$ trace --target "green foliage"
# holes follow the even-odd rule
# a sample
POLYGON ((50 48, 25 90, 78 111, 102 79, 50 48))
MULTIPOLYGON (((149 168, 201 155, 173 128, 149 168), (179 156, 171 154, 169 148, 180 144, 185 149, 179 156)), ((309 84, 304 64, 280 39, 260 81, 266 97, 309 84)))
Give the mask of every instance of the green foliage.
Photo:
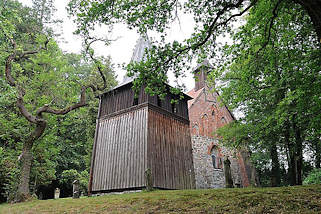
POLYGON ((89 174, 87 171, 83 171, 80 173, 77 171, 73 169, 69 170, 67 170, 63 171, 61 175, 60 184, 68 187, 72 189, 72 185, 75 180, 79 180, 80 190, 84 195, 86 195, 88 194, 88 188, 89 174))
POLYGON ((80 175, 77 171, 77 170, 72 169, 70 170, 66 170, 62 172, 61 176, 60 183, 63 184, 69 185, 73 183, 74 180, 78 180, 80 176, 80 175))
POLYGON ((16 152, 0 147, 0 197, 1 201, 11 201, 14 199, 17 188, 18 182, 18 176, 20 172, 19 170, 17 158, 17 152, 16 152))
MULTIPOLYGON (((126 67, 130 74, 138 74, 136 81, 137 85, 147 85, 149 93, 156 93, 160 95, 166 92, 162 84, 168 81, 167 72, 173 71, 179 88, 183 88, 184 84, 178 78, 184 75, 186 68, 189 68, 194 59, 201 63, 205 58, 215 60, 214 65, 217 70, 221 68, 220 52, 223 47, 221 43, 221 38, 234 33, 236 28, 233 26, 237 20, 242 20, 245 14, 250 14, 257 17, 252 23, 259 23, 260 33, 264 32, 264 38, 256 38, 255 41, 264 41, 268 36, 269 32, 275 24, 278 17, 286 15, 288 11, 295 10, 299 12, 297 18, 303 20, 311 26, 311 22, 317 20, 317 17, 309 19, 312 13, 307 14, 304 8, 317 9, 310 5, 315 1, 311 1, 305 3, 292 0, 288 2, 275 0, 271 1, 235 1, 208 1, 192 0, 180 2, 175 0, 165 1, 146 0, 138 1, 105 1, 101 2, 96 0, 72 0, 69 4, 69 13, 74 16, 78 28, 76 33, 87 39, 93 38, 93 32, 96 26, 103 24, 111 31, 116 23, 125 23, 129 29, 136 29, 141 35, 145 35, 150 31, 157 32, 158 40, 153 42, 153 46, 145 57, 149 60, 139 63, 132 63, 126 67), (194 32, 182 42, 175 41, 171 42, 166 42, 168 30, 175 19, 179 19, 181 14, 188 14, 194 18, 194 32)), ((305 35, 309 35, 310 39, 304 40, 307 44, 311 39, 319 40, 321 33, 318 27, 305 29, 305 35), (315 30, 319 32, 319 37, 315 34, 315 30)), ((295 31, 301 29, 298 28, 288 34, 287 41, 297 38, 295 31)), ((261 44, 253 44, 253 48, 258 50, 262 47, 261 44)), ((273 32, 284 32, 280 24, 278 31, 273 32)), ((288 45, 282 39, 283 45, 288 45)), ((314 26, 319 26, 319 24, 314 23, 314 26)), ((318 15, 320 12, 315 11, 318 15)), ((297 63, 293 60, 293 64, 297 63)))
MULTIPOLYGON (((240 121, 218 130, 224 141, 236 146, 247 144, 254 153, 266 152, 272 158, 273 151, 278 152, 276 162, 268 163, 264 166, 258 165, 258 170, 264 170, 270 167, 273 172, 273 164, 279 165, 278 161, 284 162, 289 167, 295 167, 291 159, 302 159, 298 162, 303 163, 302 148, 309 148, 309 139, 320 139, 320 133, 313 131, 321 129, 316 121, 321 121, 319 110, 321 106, 320 100, 314 99, 321 93, 320 89, 321 77, 320 73, 321 65, 320 58, 321 54, 319 41, 306 32, 313 32, 313 28, 307 15, 301 12, 297 5, 293 5, 291 10, 284 2, 278 6, 279 14, 275 19, 273 27, 268 38, 266 36, 266 20, 273 16, 271 8, 275 6, 269 1, 259 1, 246 18, 246 22, 234 36, 234 44, 225 47, 221 67, 216 74, 225 84, 216 88, 222 92, 223 101, 232 108, 239 108, 244 114, 240 121), (264 13, 261 11, 269 11, 264 13)), ((257 155, 262 158, 261 162, 266 160, 265 156, 257 155)))
MULTIPOLYGON (((25 92, 23 98, 25 107, 31 114, 36 115, 36 110, 48 104, 52 109, 62 109, 79 101, 80 90, 83 85, 102 85, 102 81, 97 72, 97 62, 101 66, 101 72, 105 75, 107 83, 106 91, 116 84, 114 72, 109 58, 102 57, 95 61, 76 54, 66 54, 62 52, 54 38, 54 32, 46 25, 57 23, 51 19, 51 13, 54 9, 52 5, 53 1, 35 0, 33 8, 25 7, 16 1, 7 0, 0 2, 0 69, 4 71, 7 57, 15 51, 17 59, 12 62, 11 74, 15 80, 16 87, 10 87, 3 72, 0 73, 0 147, 1 151, 0 174, 0 193, 9 197, 9 193, 13 195, 17 188, 21 162, 18 158, 22 150, 22 146, 36 126, 30 123, 23 117, 16 106, 17 96, 17 88, 22 87, 25 92), (27 51, 34 52, 22 57, 27 51)), ((49 185, 52 181, 60 178, 63 171, 67 169, 74 169, 80 172, 88 170, 91 150, 93 140, 98 104, 94 94, 88 88, 86 98, 87 108, 77 110, 67 115, 57 116, 45 113, 44 118, 47 122, 47 128, 42 136, 33 145, 32 149, 33 159, 31 173, 31 190, 34 194, 41 185, 49 185)))
POLYGON ((305 179, 303 183, 306 185, 311 184, 321 184, 321 169, 314 169, 305 179))

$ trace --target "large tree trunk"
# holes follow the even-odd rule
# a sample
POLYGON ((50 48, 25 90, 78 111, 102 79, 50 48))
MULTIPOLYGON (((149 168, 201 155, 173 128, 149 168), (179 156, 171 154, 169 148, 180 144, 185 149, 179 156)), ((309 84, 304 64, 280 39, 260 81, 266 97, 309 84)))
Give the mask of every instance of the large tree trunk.
POLYGON ((288 172, 290 183, 291 187, 292 186, 296 185, 296 170, 294 145, 293 144, 291 141, 290 136, 290 125, 288 120, 285 125, 285 129, 284 134, 285 145, 287 146, 287 151, 288 153, 287 158, 288 156, 288 161, 289 167, 288 172))
POLYGON ((302 174, 303 158, 303 154, 302 139, 301 132, 295 121, 295 115, 292 120, 292 126, 295 140, 292 140, 295 142, 291 142, 290 137, 290 132, 288 124, 287 125, 287 129, 285 133, 285 136, 286 144, 288 147, 290 162, 289 168, 290 180, 290 185, 302 185, 302 174))
POLYGON ((30 174, 32 159, 32 150, 31 152, 32 147, 32 143, 24 143, 21 158, 21 170, 20 179, 16 201, 20 202, 21 201, 25 201, 30 195, 29 188, 30 174))
POLYGON ((278 156, 277 148, 275 143, 271 144, 270 153, 272 161, 272 167, 271 186, 276 187, 276 186, 280 186, 281 181, 280 176, 280 166, 278 156))
POLYGON ((317 168, 321 168, 321 144, 320 140, 316 138, 314 143, 315 143, 315 167, 317 168))
POLYGON ((315 30, 317 34, 319 42, 321 43, 321 4, 321 0, 295 0, 295 2, 299 3, 307 12, 310 17, 313 24, 315 30))
POLYGON ((30 190, 29 186, 30 178, 30 174, 33 156, 32 153, 32 147, 35 141, 41 137, 46 127, 46 122, 44 121, 40 121, 36 126, 35 130, 31 133, 29 137, 24 143, 20 161, 21 161, 21 168, 20 179, 18 187, 18 190, 15 201, 17 202, 21 202, 27 200, 30 196, 30 190))
POLYGON ((294 119, 293 123, 293 127, 295 134, 295 152, 296 170, 296 185, 302 185, 302 177, 303 159, 303 151, 301 131, 299 127, 298 128, 294 119))

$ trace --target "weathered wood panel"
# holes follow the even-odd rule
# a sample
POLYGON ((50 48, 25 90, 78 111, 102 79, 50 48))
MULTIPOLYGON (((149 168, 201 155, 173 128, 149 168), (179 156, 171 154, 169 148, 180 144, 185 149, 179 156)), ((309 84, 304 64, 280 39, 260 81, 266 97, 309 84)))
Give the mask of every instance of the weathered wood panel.
POLYGON ((138 108, 128 112, 105 119, 99 120, 99 128, 97 132, 96 145, 93 155, 95 157, 92 170, 92 182, 91 186, 93 192, 100 191, 144 187, 145 183, 144 173, 147 167, 146 156, 147 152, 147 117, 148 107, 146 106, 141 108, 138 108))
POLYGON ((164 112, 156 110, 156 106, 148 110, 148 152, 147 156, 153 177, 154 187, 170 189, 186 189, 195 188, 194 172, 193 167, 191 142, 189 130, 189 124, 187 120, 179 120, 164 112))
MULTIPOLYGON (((102 95, 101 100, 101 105, 99 113, 100 117, 103 117, 128 108, 132 107, 134 104, 135 95, 133 90, 131 89, 132 83, 123 86, 112 91, 106 93, 102 95)), ((180 101, 179 97, 169 93, 159 102, 157 96, 151 96, 146 93, 143 86, 140 88, 139 95, 135 98, 139 99, 137 104, 147 103, 147 102, 159 107, 167 111, 175 114, 188 120, 187 97, 180 101), (174 105, 171 102, 172 99, 176 99, 179 100, 178 103, 174 105), (175 107, 175 112, 173 111, 175 107)))
MULTIPOLYGON (((132 85, 132 83, 130 83, 126 85, 112 91, 103 94, 101 98, 102 102, 100 110, 100 116, 103 117, 110 114, 129 108, 133 106, 134 104, 135 95, 133 90, 131 89, 132 85)), ((139 90, 139 95, 135 98, 139 99, 137 104, 140 104, 148 102, 149 95, 144 91, 143 87, 139 90)))

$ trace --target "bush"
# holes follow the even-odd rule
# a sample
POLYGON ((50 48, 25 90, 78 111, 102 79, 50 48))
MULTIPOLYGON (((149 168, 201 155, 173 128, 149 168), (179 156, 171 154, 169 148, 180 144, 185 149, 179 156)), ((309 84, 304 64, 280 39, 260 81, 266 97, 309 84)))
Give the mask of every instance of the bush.
POLYGON ((80 173, 76 171, 78 170, 72 169, 70 170, 65 170, 62 172, 61 179, 60 183, 72 189, 72 184, 74 180, 78 180, 80 185, 80 191, 85 195, 89 194, 88 193, 88 183, 89 175, 87 171, 83 171, 80 173))
POLYGON ((314 170, 310 172, 310 173, 305 179, 303 183, 304 184, 321 184, 321 169, 314 169, 314 170))

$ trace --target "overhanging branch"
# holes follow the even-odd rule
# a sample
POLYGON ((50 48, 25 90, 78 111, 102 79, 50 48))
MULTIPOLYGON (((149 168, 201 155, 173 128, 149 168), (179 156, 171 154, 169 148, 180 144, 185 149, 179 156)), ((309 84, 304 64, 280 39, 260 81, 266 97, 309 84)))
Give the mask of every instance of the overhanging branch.
POLYGON ((252 1, 248 7, 247 7, 239 13, 231 15, 229 18, 222 22, 221 23, 217 23, 218 21, 227 11, 241 7, 245 0, 239 0, 236 4, 230 3, 232 4, 227 4, 223 9, 218 12, 215 18, 211 24, 208 31, 207 30, 207 35, 204 39, 197 43, 186 47, 182 49, 177 51, 177 53, 166 61, 165 60, 165 64, 167 64, 178 57, 185 52, 187 52, 192 49, 197 49, 203 45, 208 41, 215 30, 220 26, 228 24, 232 19, 236 17, 241 16, 256 4, 257 0, 252 1))

